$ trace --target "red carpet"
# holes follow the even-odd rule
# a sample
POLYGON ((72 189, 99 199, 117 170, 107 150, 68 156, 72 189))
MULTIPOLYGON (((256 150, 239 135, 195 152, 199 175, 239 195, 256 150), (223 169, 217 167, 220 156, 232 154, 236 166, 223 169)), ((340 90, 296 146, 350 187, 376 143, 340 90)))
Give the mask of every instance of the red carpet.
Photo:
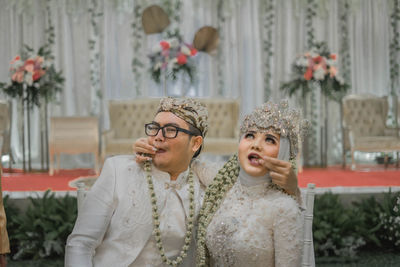
POLYGON ((336 167, 320 168, 308 168, 299 174, 299 187, 306 187, 308 183, 315 183, 317 187, 335 187, 339 186, 348 187, 364 187, 387 186, 387 187, 394 186, 400 186, 400 170, 393 167, 386 169, 379 167, 359 168, 356 172, 348 169, 342 169, 341 167, 335 166, 336 167))
POLYGON ((28 173, 16 172, 10 173, 4 172, 2 179, 2 191, 45 191, 49 189, 53 191, 72 191, 76 189, 68 186, 68 182, 81 176, 89 176, 94 175, 94 171, 91 169, 76 169, 72 170, 60 170, 60 172, 53 175, 54 176, 49 176, 48 173, 28 173))
MULTIPOLYGON (((380 167, 366 168, 360 168, 358 171, 344 170, 339 167, 329 167, 327 168, 306 168, 299 175, 299 187, 306 187, 307 183, 315 183, 317 187, 355 187, 400 186, 400 169, 391 167, 386 170, 380 167)), ((45 191, 48 189, 55 191, 73 191, 75 189, 68 186, 69 181, 73 180, 79 177, 86 176, 90 176, 94 175, 93 170, 85 169, 78 169, 74 170, 62 170, 57 174, 50 176, 46 173, 24 173, 19 172, 9 173, 5 172, 2 178, 2 187, 3 191, 45 191)))

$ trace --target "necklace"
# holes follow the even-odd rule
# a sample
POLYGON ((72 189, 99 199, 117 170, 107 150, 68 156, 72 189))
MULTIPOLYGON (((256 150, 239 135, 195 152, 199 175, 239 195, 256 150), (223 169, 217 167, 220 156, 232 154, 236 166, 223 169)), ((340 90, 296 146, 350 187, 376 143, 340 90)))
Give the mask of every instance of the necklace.
POLYGON ((178 266, 183 260, 187 255, 188 250, 192 239, 193 228, 194 222, 195 204, 194 199, 194 184, 193 173, 191 169, 190 169, 188 177, 189 189, 189 198, 190 202, 189 209, 189 217, 186 226, 185 242, 179 254, 175 260, 169 259, 165 254, 165 252, 161 237, 160 223, 157 205, 157 200, 152 179, 151 170, 151 166, 148 160, 144 165, 145 170, 147 179, 149 192, 150 192, 152 208, 153 226, 153 234, 156 241, 156 245, 158 249, 163 262, 169 266, 178 266))

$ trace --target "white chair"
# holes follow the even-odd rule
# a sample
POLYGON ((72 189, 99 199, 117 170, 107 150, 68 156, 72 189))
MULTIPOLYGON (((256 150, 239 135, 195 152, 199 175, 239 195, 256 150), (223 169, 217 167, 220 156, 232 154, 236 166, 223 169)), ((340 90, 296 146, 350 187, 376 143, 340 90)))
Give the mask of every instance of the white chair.
MULTIPOLYGON (((356 166, 354 155, 355 151, 368 152, 400 152, 400 139, 398 135, 398 129, 394 128, 388 127, 386 123, 387 119, 389 106, 387 97, 380 97, 369 94, 361 94, 359 95, 348 95, 343 100, 343 125, 344 131, 343 144, 343 166, 345 166, 346 160, 346 151, 350 150, 351 152, 352 163, 351 168, 355 170, 356 166)), ((385 168, 387 165, 387 157, 385 163, 385 168)))
POLYGON ((315 193, 315 184, 309 183, 307 186, 306 198, 305 199, 306 208, 304 216, 304 230, 303 249, 302 267, 310 266, 314 267, 315 265, 314 249, 313 242, 312 228, 313 220, 314 201, 315 193))
POLYGON ((84 199, 86 196, 87 191, 86 193, 85 183, 81 182, 77 183, 77 203, 78 215, 80 210, 83 204, 84 199))

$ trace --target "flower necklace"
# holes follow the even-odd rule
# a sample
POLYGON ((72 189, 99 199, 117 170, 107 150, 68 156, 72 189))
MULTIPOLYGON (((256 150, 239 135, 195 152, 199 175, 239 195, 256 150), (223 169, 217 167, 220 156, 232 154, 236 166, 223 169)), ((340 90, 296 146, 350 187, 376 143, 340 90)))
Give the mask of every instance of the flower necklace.
POLYGON ((170 260, 165 254, 165 252, 161 238, 160 222, 159 217, 157 205, 157 200, 152 179, 150 162, 148 160, 144 165, 145 170, 147 179, 149 192, 150 192, 152 208, 153 226, 153 234, 156 241, 156 245, 158 249, 163 262, 169 266, 178 266, 183 260, 187 255, 188 250, 191 242, 194 225, 195 202, 194 201, 194 184, 193 173, 191 169, 190 169, 188 177, 189 189, 189 198, 190 202, 189 207, 189 217, 186 226, 185 242, 178 256, 175 260, 170 260))
POLYGON ((219 171, 212 183, 207 187, 205 194, 202 207, 199 214, 198 224, 197 241, 197 253, 196 266, 209 266, 209 254, 206 245, 206 236, 207 228, 213 217, 213 216, 218 209, 224 198, 226 194, 232 187, 235 184, 238 177, 240 167, 239 166, 238 159, 237 155, 233 155, 223 167, 219 171))

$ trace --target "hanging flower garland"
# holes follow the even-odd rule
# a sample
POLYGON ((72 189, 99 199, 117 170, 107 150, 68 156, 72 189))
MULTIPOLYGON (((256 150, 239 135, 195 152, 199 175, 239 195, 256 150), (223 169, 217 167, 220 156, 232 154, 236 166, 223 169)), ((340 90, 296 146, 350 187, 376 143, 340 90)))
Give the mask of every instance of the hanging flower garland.
POLYGON ((351 81, 351 63, 349 43, 350 43, 349 36, 349 26, 348 28, 350 8, 349 0, 341 0, 339 3, 339 20, 341 36, 340 41, 340 52, 341 58, 340 58, 342 74, 345 82, 350 85, 351 81))
POLYGON ((275 2, 274 0, 266 0, 263 4, 262 13, 261 15, 263 19, 263 42, 264 64, 264 69, 265 73, 264 78, 264 100, 268 100, 271 96, 271 76, 272 78, 271 71, 271 62, 273 54, 273 39, 272 35, 273 29, 275 22, 274 10, 275 2))
POLYGON ((399 66, 400 36, 399 32, 400 10, 400 5, 399 0, 393 0, 393 10, 390 16, 390 21, 392 32, 391 40, 389 50, 390 77, 391 83, 391 95, 395 95, 396 86, 399 82, 399 70, 400 64, 399 66))
POLYGON ((143 36, 143 29, 140 18, 141 18, 143 10, 143 6, 141 1, 137 0, 135 3, 133 12, 131 28, 132 32, 133 57, 131 64, 133 75, 134 75, 136 96, 142 96, 141 87, 142 75, 144 64, 142 60, 142 56, 143 52, 142 50, 143 36))
MULTIPOLYGON (((317 128, 319 127, 318 122, 318 114, 316 113, 317 109, 317 103, 315 90, 311 90, 311 107, 309 117, 310 115, 311 125, 310 133, 308 137, 309 142, 308 143, 309 148, 308 151, 308 160, 310 165, 314 164, 318 161, 317 158, 318 145, 317 144, 317 128)), ((314 35, 315 29, 313 25, 313 19, 316 14, 315 10, 316 6, 314 0, 307 0, 306 16, 305 23, 307 31, 307 49, 313 47, 314 43, 315 36, 314 35)))
POLYGON ((224 72, 225 63, 224 56, 224 49, 222 48, 224 43, 224 35, 223 26, 225 22, 225 18, 223 12, 224 5, 224 1, 220 1, 218 2, 217 13, 217 29, 219 34, 220 42, 221 45, 218 46, 217 59, 217 77, 218 83, 217 81, 218 86, 217 91, 219 96, 224 96, 224 79, 225 81, 224 72))
POLYGON ((101 11, 102 7, 97 0, 91 0, 90 6, 88 10, 90 17, 90 36, 89 40, 90 58, 90 77, 91 89, 91 114, 100 114, 100 109, 102 96, 101 85, 101 79, 100 81, 101 73, 101 67, 100 44, 100 28, 99 23, 104 14, 101 11))

